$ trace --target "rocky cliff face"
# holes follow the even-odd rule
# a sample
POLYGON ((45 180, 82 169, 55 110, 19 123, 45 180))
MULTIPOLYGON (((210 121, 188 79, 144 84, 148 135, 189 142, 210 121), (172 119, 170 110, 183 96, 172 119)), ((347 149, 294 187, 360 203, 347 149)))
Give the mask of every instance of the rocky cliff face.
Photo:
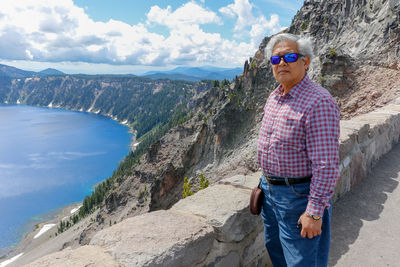
POLYGON ((368 60, 372 63, 381 66, 397 68, 397 63, 400 58, 400 48, 399 44, 400 32, 399 24, 400 18, 400 3, 396 0, 338 0, 330 1, 306 0, 301 10, 296 15, 288 31, 295 33, 302 33, 310 35, 315 38, 318 56, 324 53, 329 53, 329 49, 334 49, 339 55, 344 54, 356 60, 368 60))
POLYGON ((391 99, 386 99, 383 93, 380 97, 372 91, 381 86, 374 81, 375 74, 386 72, 391 84, 396 83, 389 70, 400 70, 400 29, 399 25, 400 19, 400 2, 396 0, 368 0, 324 1, 308 0, 294 18, 289 31, 295 33, 301 33, 314 37, 317 57, 312 66, 313 70, 312 76, 328 89, 336 97, 342 109, 344 118, 349 118, 349 113, 356 111, 361 105, 357 107, 356 103, 362 102, 374 108, 379 107, 387 103, 391 99), (366 100, 363 96, 353 95, 361 89, 370 97, 366 100), (370 66, 374 67, 375 72, 371 74, 370 66))

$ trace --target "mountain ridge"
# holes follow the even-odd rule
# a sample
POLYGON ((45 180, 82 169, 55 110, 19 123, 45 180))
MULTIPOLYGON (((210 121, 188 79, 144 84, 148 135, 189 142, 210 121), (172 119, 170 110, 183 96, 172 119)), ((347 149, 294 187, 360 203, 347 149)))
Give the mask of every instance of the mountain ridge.
POLYGON ((43 70, 37 73, 40 75, 64 75, 66 74, 56 69, 52 68, 48 68, 43 70))
POLYGON ((226 79, 231 80, 242 73, 242 68, 221 68, 212 66, 194 67, 177 67, 171 70, 163 71, 149 71, 141 75, 125 74, 92 74, 92 75, 81 73, 83 74, 68 74, 53 68, 48 68, 38 72, 32 71, 28 71, 8 65, 0 64, 0 77, 19 78, 29 78, 37 76, 39 77, 44 76, 71 75, 103 76, 138 76, 153 79, 163 79, 192 81, 194 82, 204 80, 221 80, 226 79))
POLYGON ((242 68, 221 68, 210 66, 205 66, 201 67, 178 67, 171 70, 163 71, 153 71, 147 72, 142 75, 144 77, 154 78, 156 79, 160 77, 162 78, 177 79, 182 79, 186 77, 191 81, 212 80, 222 80, 224 79, 231 80, 242 73, 242 68))
POLYGON ((191 81, 196 82, 194 81, 199 81, 203 80, 203 79, 199 77, 191 76, 186 75, 177 73, 161 73, 157 72, 152 74, 141 76, 142 77, 149 78, 153 80, 163 79, 178 80, 191 81))
POLYGON ((27 71, 14 67, 2 64, 0 64, 0 77, 19 78, 30 77, 36 74, 36 72, 31 71, 27 71))

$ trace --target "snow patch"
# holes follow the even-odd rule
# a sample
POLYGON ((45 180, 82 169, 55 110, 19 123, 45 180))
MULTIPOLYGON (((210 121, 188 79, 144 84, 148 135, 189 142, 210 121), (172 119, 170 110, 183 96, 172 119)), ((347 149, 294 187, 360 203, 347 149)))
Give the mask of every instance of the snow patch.
POLYGON ((82 206, 82 205, 79 206, 71 210, 70 213, 72 214, 79 210, 82 206))
POLYGON ((38 238, 39 237, 47 231, 53 227, 57 225, 55 224, 45 224, 42 228, 34 237, 34 239, 38 238))
POLYGON ((8 260, 4 261, 0 263, 0 267, 3 267, 13 262, 23 255, 23 253, 21 253, 8 260))

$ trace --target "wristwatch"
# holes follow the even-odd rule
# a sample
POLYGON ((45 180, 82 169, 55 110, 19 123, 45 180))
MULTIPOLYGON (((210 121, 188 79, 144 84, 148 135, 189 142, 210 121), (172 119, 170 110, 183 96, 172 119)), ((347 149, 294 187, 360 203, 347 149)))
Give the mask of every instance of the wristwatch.
POLYGON ((312 218, 313 220, 317 220, 316 221, 321 219, 321 217, 309 214, 307 211, 306 214, 307 216, 312 218))

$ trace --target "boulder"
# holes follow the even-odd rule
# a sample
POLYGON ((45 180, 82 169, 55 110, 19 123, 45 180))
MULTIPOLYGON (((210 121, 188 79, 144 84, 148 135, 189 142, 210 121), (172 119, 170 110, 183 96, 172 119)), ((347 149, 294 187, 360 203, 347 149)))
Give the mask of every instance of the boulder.
POLYGON ((110 254, 105 253, 103 249, 97 246, 83 246, 73 250, 69 248, 62 251, 50 254, 43 257, 25 266, 30 267, 51 267, 55 266, 60 267, 83 266, 113 267, 117 267, 120 266, 113 258, 110 254))
POLYGON ((255 216, 250 213, 249 208, 250 190, 233 187, 233 186, 217 184, 217 185, 202 190, 191 196, 181 200, 172 207, 171 210, 188 214, 192 214, 206 219, 206 222, 214 228, 215 237, 218 241, 225 242, 238 242, 255 229, 255 228, 261 221, 260 217, 255 216))
POLYGON ((193 216, 187 216, 173 212, 161 210, 129 218, 107 229, 101 231, 92 238, 90 245, 100 246, 123 266, 193 266, 204 260, 212 246, 213 240, 213 228, 206 224, 202 218, 193 216))

